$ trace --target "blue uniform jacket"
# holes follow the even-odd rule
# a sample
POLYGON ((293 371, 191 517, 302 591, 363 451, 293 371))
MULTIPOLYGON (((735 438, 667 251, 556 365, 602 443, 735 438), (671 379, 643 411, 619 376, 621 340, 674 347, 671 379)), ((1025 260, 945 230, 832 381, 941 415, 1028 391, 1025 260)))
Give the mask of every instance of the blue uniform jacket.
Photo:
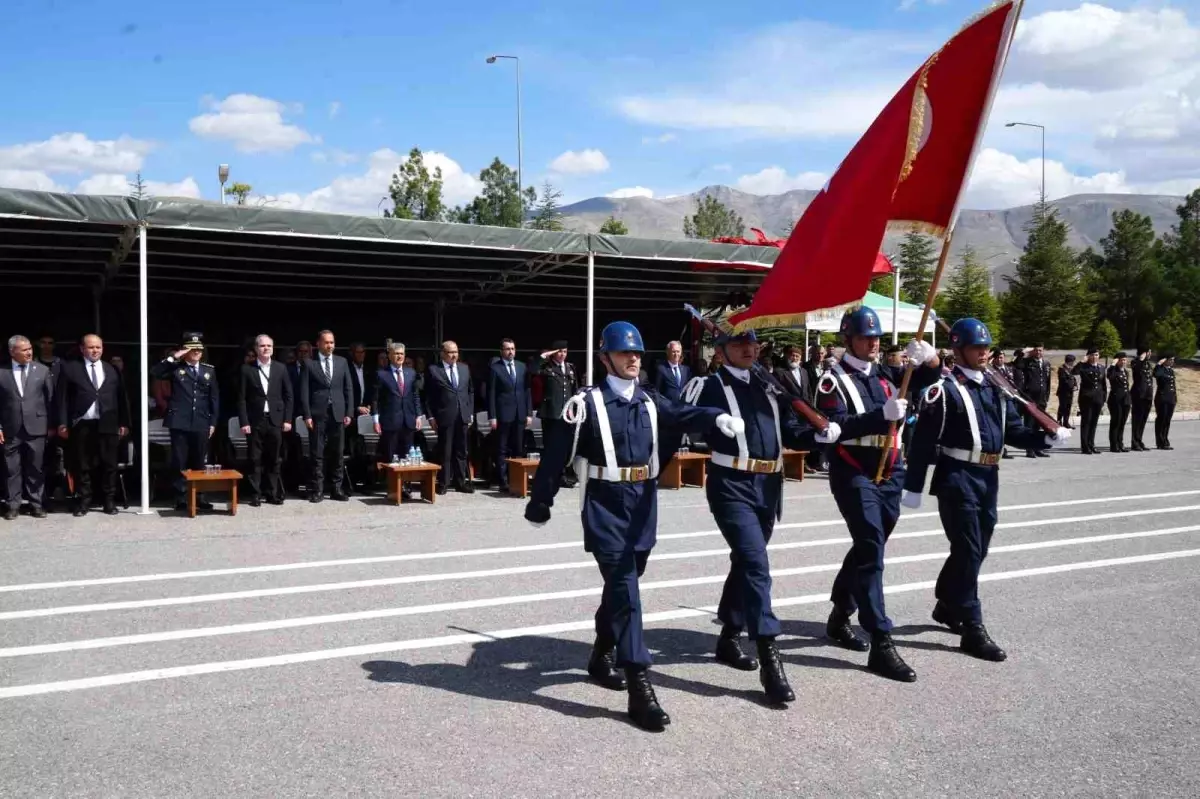
POLYGON ((184 361, 168 359, 153 366, 150 373, 157 379, 170 379, 172 384, 170 401, 164 420, 166 429, 207 434, 210 427, 215 427, 219 409, 219 398, 215 368, 207 363, 199 363, 195 376, 190 365, 184 361))
POLYGON ((929 493, 936 496, 940 487, 960 474, 982 478, 982 482, 990 482, 999 467, 962 462, 940 454, 939 446, 971 451, 973 443, 968 416, 956 383, 965 387, 975 409, 979 428, 981 453, 1000 454, 1005 445, 1018 449, 1046 449, 1045 433, 1026 426, 1013 400, 986 377, 981 387, 956 367, 951 375, 926 389, 922 401, 922 406, 909 451, 909 466, 904 485, 906 491, 922 493, 929 466, 936 465, 929 493), (1003 428, 1001 409, 1005 405, 1003 428))
MULTIPOLYGON (((657 513, 657 479, 635 482, 613 482, 591 479, 586 482, 585 495, 580 505, 586 551, 649 551, 656 542, 657 513)), ((665 399, 642 386, 636 388, 632 401, 626 401, 605 384, 600 387, 610 425, 618 467, 650 465, 653 442, 649 412, 644 402, 648 394, 656 406, 659 430, 704 434, 714 432, 715 419, 722 412, 713 408, 699 408, 665 399)), ((576 425, 554 425, 533 483, 530 502, 552 506, 559 487, 559 478, 570 457, 576 425)), ((587 417, 579 428, 577 456, 586 458, 590 465, 604 466, 605 458, 590 389, 584 389, 587 417)))

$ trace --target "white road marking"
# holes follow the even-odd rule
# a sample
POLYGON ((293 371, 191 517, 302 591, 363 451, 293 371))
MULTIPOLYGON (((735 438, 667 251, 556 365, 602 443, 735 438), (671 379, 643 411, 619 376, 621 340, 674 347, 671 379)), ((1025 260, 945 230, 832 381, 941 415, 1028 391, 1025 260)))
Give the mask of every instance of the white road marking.
MULTIPOLYGON (((336 567, 519 553, 576 548, 581 546, 580 540, 565 541, 540 544, 354 558, 165 573, 20 584, 0 586, 0 593, 162 581, 336 567)), ((1053 501, 999 507, 998 512, 1006 512, 1085 505, 1173 498, 1200 494, 1200 489, 1172 492, 1053 501)), ((779 524, 774 529, 801 529, 844 525, 844 519, 836 519, 779 524)), ((658 541, 675 540, 719 535, 718 529, 693 532, 660 534, 658 541)), ((934 512, 903 513, 901 521, 923 518, 936 518, 938 514, 934 512)))
MULTIPOLYGON (((458 601, 237 624, 15 647, 0 649, 0 658, 40 655, 73 651, 270 631, 320 625, 352 622, 579 598, 602 594, 602 585, 589 588, 458 601)), ((1051 540, 991 547, 990 555, 1125 540, 1151 538, 1200 531, 1200 524, 1166 529, 1051 540)), ((641 592, 700 585, 724 583, 727 574, 645 582, 640 585, 641 592)), ((843 564, 833 563, 774 570, 772 575, 774 579, 824 572, 836 572, 843 564)), ((886 565, 893 566, 901 564, 943 560, 949 553, 941 551, 886 558, 886 565)))
MULTIPOLYGON (((488 633, 468 633, 437 637, 369 644, 248 659, 214 662, 114 674, 104 676, 0 688, 0 699, 7 699, 187 677, 299 664, 342 658, 384 654, 531 636, 543 636, 593 629, 594 619, 493 631, 488 633)), ((1200 548, 1064 564, 981 575, 980 580, 988 582, 1125 565, 1149 563, 1200 556, 1200 548)), ((715 607, 684 608, 644 615, 644 622, 649 623, 710 615, 716 612, 715 607)), ((775 600, 774 607, 787 607, 828 601, 827 593, 775 600)), ((935 586, 935 581, 922 581, 886 587, 884 593, 891 594, 927 590, 935 586)))

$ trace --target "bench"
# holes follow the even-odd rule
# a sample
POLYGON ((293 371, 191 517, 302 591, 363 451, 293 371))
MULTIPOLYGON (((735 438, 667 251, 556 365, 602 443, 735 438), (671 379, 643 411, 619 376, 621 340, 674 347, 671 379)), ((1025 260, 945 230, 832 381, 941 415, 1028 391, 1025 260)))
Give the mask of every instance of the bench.
POLYGON ((525 457, 520 458, 510 458, 506 460, 509 470, 509 490, 519 498, 526 498, 528 494, 528 486, 529 478, 535 473, 541 460, 525 457))
POLYGON ((231 515, 236 516, 238 501, 238 484, 243 476, 239 471, 227 469, 214 472, 202 470, 186 470, 182 472, 186 482, 187 490, 188 514, 189 518, 195 518, 197 514, 197 497, 200 492, 207 493, 211 491, 228 491, 230 496, 229 511, 231 515))
POLYGON ((709 454, 688 451, 676 453, 662 471, 659 477, 659 488, 678 489, 685 485, 703 488, 706 482, 706 465, 710 458, 709 454))
POLYGON ((436 477, 441 468, 438 464, 425 462, 415 465, 408 465, 384 463, 377 463, 378 474, 386 475, 387 485, 387 498, 399 506, 404 500, 403 482, 419 482, 421 487, 421 499, 431 504, 435 502, 436 493, 435 489, 436 477))
POLYGON ((784 479, 788 480, 803 481, 805 473, 805 461, 809 453, 806 451, 797 451, 788 449, 784 449, 782 455, 784 479))

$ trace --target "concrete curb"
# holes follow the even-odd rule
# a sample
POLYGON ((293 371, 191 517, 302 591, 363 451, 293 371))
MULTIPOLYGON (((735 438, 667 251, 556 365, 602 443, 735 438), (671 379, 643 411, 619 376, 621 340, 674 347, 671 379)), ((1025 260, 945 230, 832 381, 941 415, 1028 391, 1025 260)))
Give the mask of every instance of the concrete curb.
MULTIPOLYGON (((1188 411, 1186 412, 1176 412, 1172 417, 1172 422, 1187 421, 1192 421, 1200 419, 1200 412, 1196 411, 1188 411)), ((1097 425, 1106 425, 1110 423, 1111 419, 1110 415, 1104 414, 1097 421, 1097 425)), ((1148 416, 1148 421, 1153 422, 1156 418, 1156 414, 1152 413, 1148 416)), ((1077 418, 1077 415, 1071 418, 1077 418)))

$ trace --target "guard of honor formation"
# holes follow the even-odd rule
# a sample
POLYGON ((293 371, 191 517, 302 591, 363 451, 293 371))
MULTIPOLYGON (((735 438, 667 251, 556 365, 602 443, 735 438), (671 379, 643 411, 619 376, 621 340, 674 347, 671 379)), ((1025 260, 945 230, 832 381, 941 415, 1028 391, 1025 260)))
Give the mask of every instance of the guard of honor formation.
POLYGON ((717 612, 723 627, 715 645, 717 660, 740 670, 757 670, 768 701, 781 704, 794 700, 775 641, 782 628, 772 609, 767 545, 782 510, 782 449, 830 448, 830 487, 854 541, 833 584, 827 634, 834 643, 855 651, 869 651, 867 668, 881 676, 911 683, 917 676, 896 650, 885 609, 882 582, 885 544, 904 507, 919 507, 929 467, 934 469, 931 486, 951 551, 937 582, 933 619, 961 636, 961 650, 981 659, 1001 662, 1006 656, 984 628, 977 580, 997 518, 998 464, 1005 444, 1036 453, 1065 443, 1072 435, 1064 426, 1051 435, 1022 421, 1011 394, 987 376, 986 365, 992 341, 986 326, 974 319, 960 320, 950 332, 956 367, 944 377, 934 348, 923 341, 910 342, 906 351, 923 397, 911 449, 911 468, 906 468, 897 432, 909 408, 899 391, 903 370, 878 363, 882 328, 875 311, 864 307, 844 315, 841 326, 846 354, 818 384, 818 407, 830 421, 823 432, 796 412, 785 388, 759 365, 756 334, 720 334, 716 341, 725 363, 714 374, 691 381, 681 402, 672 401, 637 383, 644 347, 640 333, 628 322, 614 322, 603 330, 600 353, 608 375, 601 385, 583 389, 563 405, 562 423, 547 430, 547 446, 524 516, 537 526, 547 523, 561 481, 558 476, 571 461, 583 486, 581 510, 585 549, 595 557, 604 582, 588 673, 600 686, 628 692, 628 714, 639 727, 658 731, 670 723, 649 682, 650 655, 644 642, 638 582, 655 542, 659 432, 705 434, 712 453, 706 492, 710 508, 731 551, 731 564, 717 612), (871 640, 860 639, 849 623, 855 612, 871 640), (742 631, 754 642, 754 655, 742 650, 742 631), (882 480, 875 480, 882 459, 882 480))

